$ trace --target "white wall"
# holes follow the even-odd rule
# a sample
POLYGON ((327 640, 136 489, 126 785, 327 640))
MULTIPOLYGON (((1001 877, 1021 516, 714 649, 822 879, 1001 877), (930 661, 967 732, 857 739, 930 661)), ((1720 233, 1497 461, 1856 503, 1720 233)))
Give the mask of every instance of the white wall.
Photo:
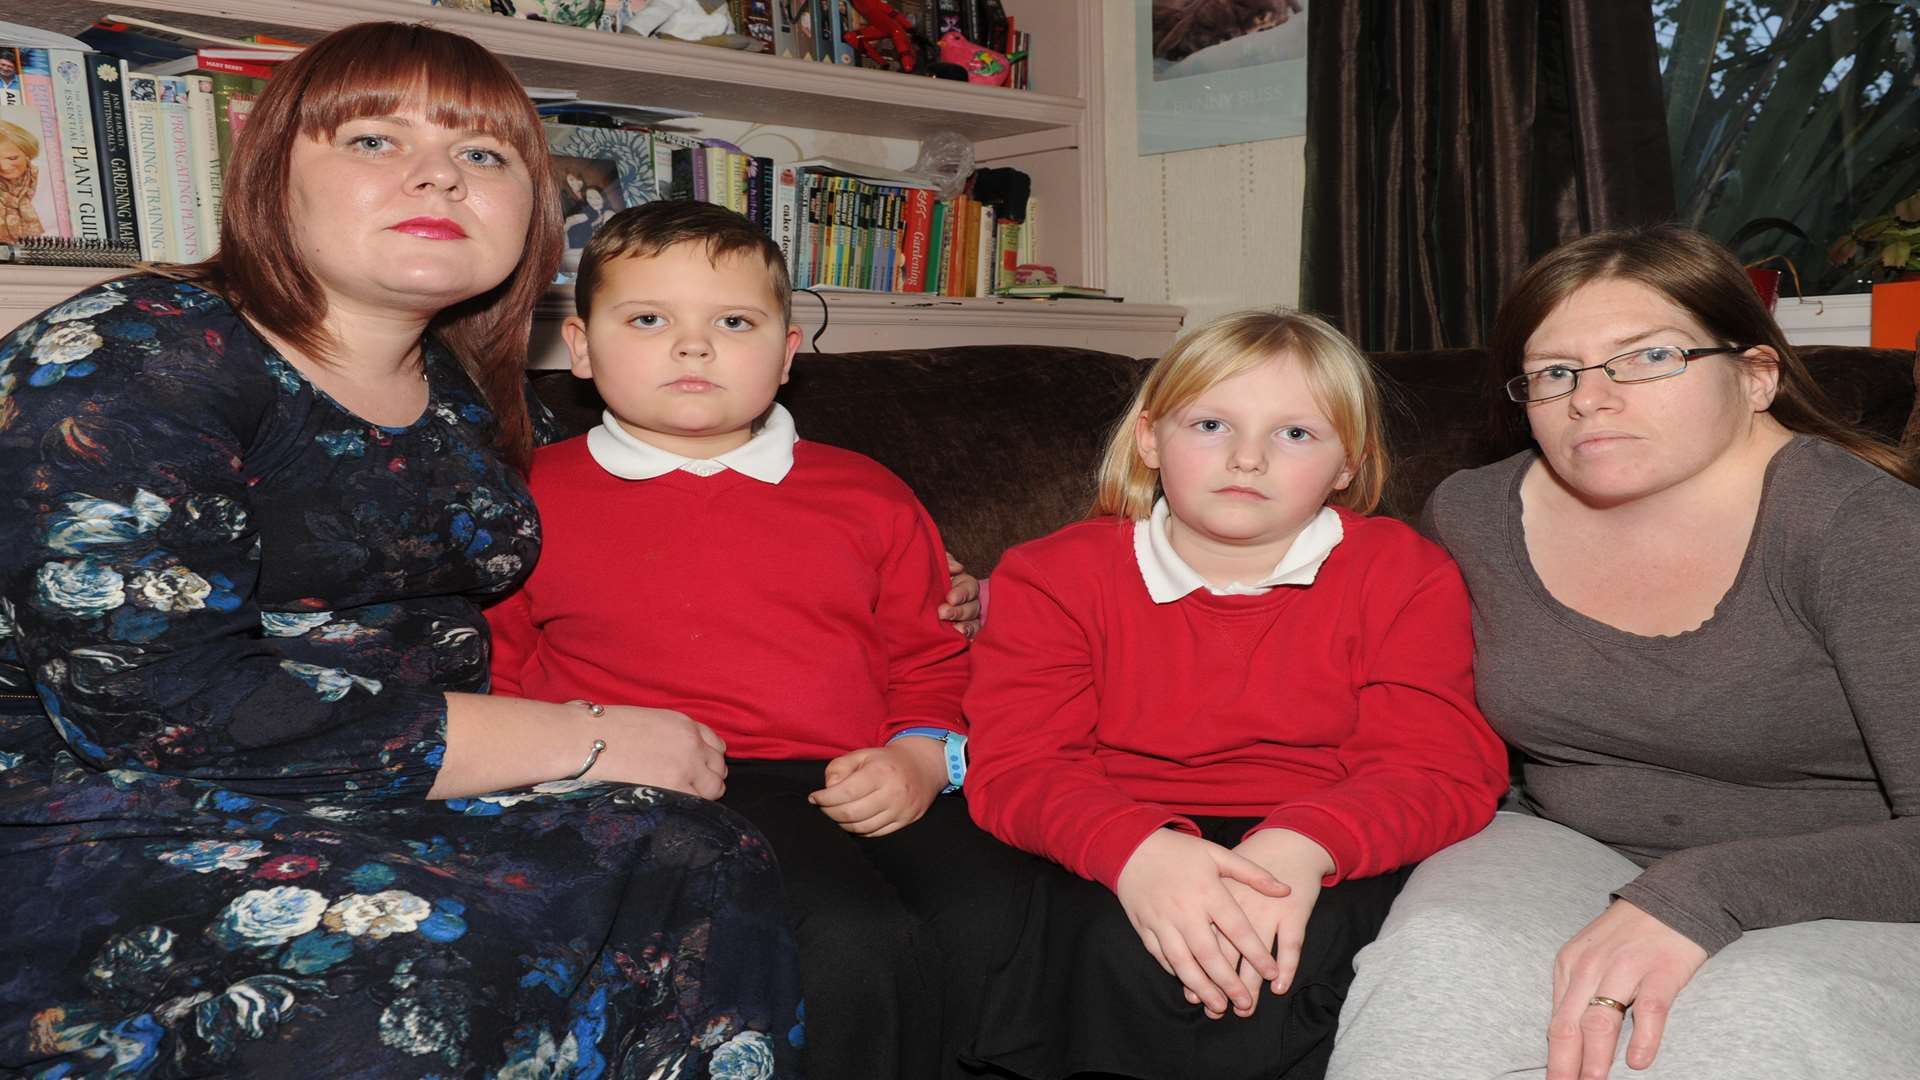
POLYGON ((1107 288, 1130 301, 1177 304, 1188 308, 1187 327, 1193 328, 1218 314, 1250 307, 1292 306, 1298 302, 1305 138, 1288 138, 1142 157, 1137 153, 1135 0, 1103 0, 1104 82, 1107 193, 1107 288))

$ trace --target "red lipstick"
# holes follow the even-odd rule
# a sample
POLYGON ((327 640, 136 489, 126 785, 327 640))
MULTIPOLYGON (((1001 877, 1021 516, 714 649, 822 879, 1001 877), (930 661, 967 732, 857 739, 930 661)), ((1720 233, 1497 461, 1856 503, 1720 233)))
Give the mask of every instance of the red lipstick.
POLYGON ((450 219, 430 217, 418 217, 398 223, 390 228, 395 231, 426 239, 445 240, 465 239, 467 235, 460 225, 450 219))

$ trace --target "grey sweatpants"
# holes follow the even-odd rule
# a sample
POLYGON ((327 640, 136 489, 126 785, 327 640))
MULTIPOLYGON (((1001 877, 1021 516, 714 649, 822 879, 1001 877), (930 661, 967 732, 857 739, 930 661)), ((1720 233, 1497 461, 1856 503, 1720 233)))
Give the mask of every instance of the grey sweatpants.
MULTIPOLYGON (((1640 872, 1632 862, 1578 832, 1539 818, 1503 812, 1481 833, 1438 853, 1419 867, 1396 901, 1378 938, 1358 953, 1329 1071, 1330 1080, 1474 1080, 1544 1076, 1554 957, 1560 948, 1607 905, 1610 892, 1640 872)), ((1749 932, 1708 960, 1677 997, 1654 1065, 1638 1074, 1623 1065, 1631 1019, 1622 1034, 1610 1076, 1674 1080, 1917 1080, 1920 1076, 1920 925, 1826 920, 1749 932)))

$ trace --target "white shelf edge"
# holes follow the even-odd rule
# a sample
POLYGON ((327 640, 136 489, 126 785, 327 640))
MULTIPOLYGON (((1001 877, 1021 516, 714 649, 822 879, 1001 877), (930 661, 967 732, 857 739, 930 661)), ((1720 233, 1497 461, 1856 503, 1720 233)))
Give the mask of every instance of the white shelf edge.
MULTIPOLYGON (((1156 355, 1169 346, 1182 327, 1186 309, 1171 305, 1088 300, 1035 300, 992 297, 953 298, 906 294, 827 292, 828 320, 819 349, 826 352, 935 348, 958 345, 1066 345, 1139 356, 1156 355)), ((0 266, 0 335, 82 289, 127 272, 119 269, 15 266, 0 266)), ((558 334, 559 323, 574 309, 571 285, 550 288, 536 308, 529 366, 536 369, 565 368, 565 352, 558 334)), ((812 336, 821 324, 820 305, 807 295, 795 298, 794 321, 806 337, 802 348, 812 352, 812 336)))
POLYGON ((1868 346, 1871 340, 1871 294, 1861 293, 1800 297, 1783 297, 1778 300, 1774 313, 1775 320, 1785 333, 1789 343, 1796 346, 1815 345, 1837 345, 1868 346))

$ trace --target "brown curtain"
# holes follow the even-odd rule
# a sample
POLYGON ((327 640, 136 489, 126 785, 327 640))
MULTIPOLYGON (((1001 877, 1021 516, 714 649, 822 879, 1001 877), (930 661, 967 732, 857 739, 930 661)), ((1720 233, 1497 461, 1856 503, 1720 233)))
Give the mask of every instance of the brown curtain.
POLYGON ((1500 300, 1529 262, 1562 240, 1597 229, 1659 222, 1672 216, 1674 203, 1651 5, 1645 0, 1321 0, 1311 6, 1302 307, 1330 316, 1365 348, 1404 350, 1481 344, 1500 300))

